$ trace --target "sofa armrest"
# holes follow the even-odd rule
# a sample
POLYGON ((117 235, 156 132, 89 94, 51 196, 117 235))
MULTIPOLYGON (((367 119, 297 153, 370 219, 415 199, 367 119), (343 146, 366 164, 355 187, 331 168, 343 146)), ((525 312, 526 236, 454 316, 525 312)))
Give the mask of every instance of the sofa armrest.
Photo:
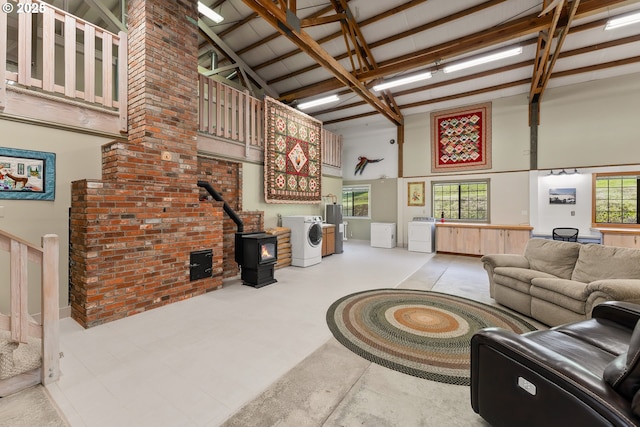
POLYGON ((608 320, 624 326, 630 329, 634 329, 637 323, 640 319, 640 304, 638 303, 627 301, 608 301, 599 304, 594 307, 592 314, 593 318, 608 320))
POLYGON ((481 257, 484 269, 487 271, 489 282, 490 297, 495 298, 494 293, 495 286, 494 277, 494 269, 497 267, 512 267, 529 268, 529 262, 523 255, 513 254, 489 254, 481 257))
POLYGON ((513 254, 489 254, 481 257, 481 261, 486 265, 487 263, 491 268, 502 267, 508 267, 529 268, 529 261, 523 255, 513 254))

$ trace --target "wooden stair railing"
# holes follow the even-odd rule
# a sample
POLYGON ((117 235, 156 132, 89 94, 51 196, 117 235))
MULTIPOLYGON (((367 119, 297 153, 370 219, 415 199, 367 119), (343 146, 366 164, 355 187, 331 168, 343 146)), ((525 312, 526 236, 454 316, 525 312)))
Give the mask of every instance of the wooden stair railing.
POLYGON ((38 383, 46 385, 58 380, 60 375, 59 362, 60 355, 59 346, 59 241, 58 235, 48 234, 42 237, 41 248, 20 238, 0 230, 0 250, 10 252, 10 315, 0 313, 0 330, 11 331, 11 340, 26 344, 28 337, 40 338, 42 345, 42 362, 39 378, 28 372, 22 379, 20 375, 0 381, 0 396, 10 394, 38 383), (28 261, 41 265, 41 323, 36 322, 28 312, 28 261))

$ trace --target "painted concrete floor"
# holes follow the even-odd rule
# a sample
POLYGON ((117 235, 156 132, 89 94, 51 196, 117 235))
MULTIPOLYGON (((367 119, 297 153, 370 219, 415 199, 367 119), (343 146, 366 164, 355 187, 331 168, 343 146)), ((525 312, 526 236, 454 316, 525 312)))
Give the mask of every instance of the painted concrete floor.
POLYGON ((325 322, 326 311, 332 302, 345 295, 368 289, 402 287, 425 289, 455 294, 490 303, 487 276, 477 258, 415 253, 402 248, 384 249, 370 247, 366 241, 345 241, 345 252, 324 258, 321 264, 305 268, 289 267, 275 271, 278 283, 258 289, 242 285, 239 280, 226 281, 223 288, 205 295, 86 330, 71 319, 61 320, 62 378, 46 388, 72 427, 115 426, 169 426, 272 425, 286 426, 425 425, 487 425, 472 412, 468 403, 469 387, 445 385, 415 378, 374 365, 350 353, 334 340, 325 322), (304 401, 302 410, 295 406, 296 398, 277 400, 279 408, 271 408, 272 420, 255 408, 269 394, 278 396, 278 387, 301 399, 305 386, 310 397, 304 401), (255 419, 234 425, 253 412, 255 419), (319 382, 300 381, 307 375, 319 382), (282 413, 289 413, 294 418, 282 417, 282 413))

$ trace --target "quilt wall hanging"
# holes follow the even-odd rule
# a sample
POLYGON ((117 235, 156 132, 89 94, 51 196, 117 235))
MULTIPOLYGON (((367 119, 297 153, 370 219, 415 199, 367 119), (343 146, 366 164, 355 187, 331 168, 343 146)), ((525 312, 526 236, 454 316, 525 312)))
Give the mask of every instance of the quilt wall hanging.
POLYGON ((455 109, 431 113, 431 121, 432 139, 431 144, 432 172, 441 172, 480 169, 491 169, 491 103, 484 103, 455 109))
POLYGON ((322 163, 321 149, 322 122, 281 103, 271 97, 265 97, 265 133, 264 180, 265 202, 270 203, 321 203, 321 169, 322 163))

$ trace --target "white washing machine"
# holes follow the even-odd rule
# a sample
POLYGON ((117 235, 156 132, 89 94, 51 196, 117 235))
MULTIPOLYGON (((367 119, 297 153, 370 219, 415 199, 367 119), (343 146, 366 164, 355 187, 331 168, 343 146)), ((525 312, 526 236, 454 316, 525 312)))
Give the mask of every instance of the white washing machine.
POLYGON ((282 217, 282 226, 291 229, 291 240, 292 266, 306 267, 320 263, 322 259, 322 216, 297 215, 295 216, 288 216, 282 217))

